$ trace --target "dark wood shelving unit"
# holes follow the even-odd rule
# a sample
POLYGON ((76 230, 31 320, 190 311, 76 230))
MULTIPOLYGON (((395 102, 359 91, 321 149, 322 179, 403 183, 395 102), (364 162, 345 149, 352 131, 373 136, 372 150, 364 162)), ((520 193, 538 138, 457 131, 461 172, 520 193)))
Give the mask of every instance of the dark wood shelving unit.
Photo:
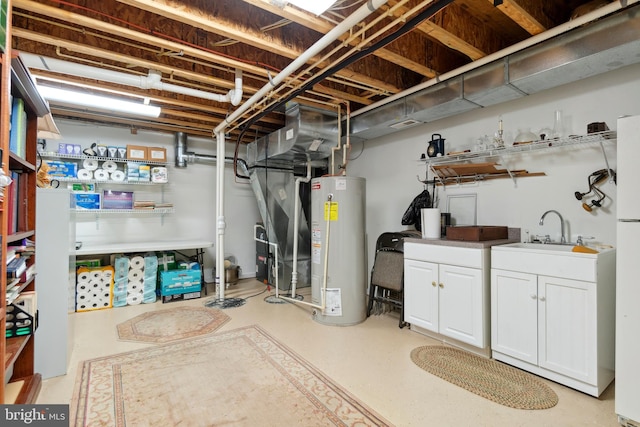
MULTIPOLYGON (((15 232, 10 233, 8 199, 2 201, 0 211, 1 236, 0 289, 0 328, 5 331, 7 318, 6 295, 7 277, 6 264, 7 246, 18 243, 25 239, 35 240, 36 236, 35 223, 36 194, 37 130, 37 119, 50 113, 48 106, 39 94, 27 69, 18 56, 11 48, 12 1, 7 0, 6 46, 3 53, 0 49, 0 141, 2 168, 5 174, 9 175, 11 171, 18 172, 20 197, 17 202, 17 226, 15 232), (23 99, 26 116, 26 126, 25 151, 23 156, 10 151, 11 99, 23 99)), ((31 403, 35 403, 42 384, 41 374, 34 372, 34 335, 29 335, 7 338, 5 333, 0 340, 0 353, 5 361, 1 379, 3 385, 8 382, 7 386, 0 387, 0 403, 31 403), (16 398, 8 402, 5 393, 7 387, 11 387, 16 398)), ((18 284, 20 292, 36 290, 36 280, 34 276, 25 282, 18 284)), ((27 261, 28 267, 37 261, 35 253, 27 261)))

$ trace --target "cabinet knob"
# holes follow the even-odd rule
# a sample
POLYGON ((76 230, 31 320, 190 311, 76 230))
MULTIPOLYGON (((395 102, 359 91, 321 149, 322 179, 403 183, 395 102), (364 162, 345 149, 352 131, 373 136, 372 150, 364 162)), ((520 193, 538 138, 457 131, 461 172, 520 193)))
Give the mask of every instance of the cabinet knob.
POLYGON ((437 286, 437 283, 434 281, 432 281, 432 286, 435 287, 437 286))
POLYGON ((537 295, 535 294, 530 294, 530 297, 535 300, 536 298, 537 300, 537 295))
POLYGON ((443 283, 439 283, 439 287, 441 288, 445 288, 444 287, 443 283))
POLYGON ((546 298, 543 296, 538 299, 541 301, 546 301, 546 298))

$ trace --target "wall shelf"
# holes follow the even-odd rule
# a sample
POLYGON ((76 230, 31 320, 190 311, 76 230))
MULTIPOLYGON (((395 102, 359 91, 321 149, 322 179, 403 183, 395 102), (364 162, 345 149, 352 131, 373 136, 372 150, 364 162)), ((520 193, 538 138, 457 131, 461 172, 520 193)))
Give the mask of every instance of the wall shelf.
POLYGON ((429 171, 433 176, 434 181, 420 181, 426 184, 434 182, 438 185, 446 185, 480 181, 481 180, 503 178, 511 178, 515 181, 516 177, 535 176, 543 176, 545 172, 537 172, 531 173, 525 170, 495 169, 495 162, 481 163, 473 161, 494 158, 499 158, 501 163, 504 164, 504 158, 515 154, 535 152, 545 150, 552 150, 568 147, 574 149, 582 148, 587 145, 600 144, 609 170, 608 162, 604 153, 603 142, 609 140, 615 140, 617 136, 615 131, 604 131, 581 136, 575 135, 558 139, 534 141, 501 148, 492 148, 480 151, 457 153, 435 158, 420 159, 421 162, 426 162, 429 171))
POLYGON ((84 160, 91 159, 99 161, 107 161, 111 160, 117 163, 137 163, 141 164, 163 166, 167 165, 167 162, 163 162, 142 160, 138 160, 118 158, 105 157, 97 156, 77 155, 71 154, 64 154, 53 152, 39 152, 40 156, 44 158, 55 158, 75 160, 84 160))
POLYGON ((155 208, 153 209, 77 209, 74 211, 78 214, 92 214, 96 215, 109 214, 127 214, 146 215, 159 214, 161 215, 174 213, 174 208, 155 208))

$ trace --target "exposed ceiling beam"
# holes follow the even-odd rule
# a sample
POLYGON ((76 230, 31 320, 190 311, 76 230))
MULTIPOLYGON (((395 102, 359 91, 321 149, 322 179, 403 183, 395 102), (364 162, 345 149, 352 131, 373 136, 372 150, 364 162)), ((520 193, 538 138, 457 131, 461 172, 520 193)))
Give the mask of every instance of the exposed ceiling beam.
MULTIPOLYGON (((536 1, 538 4, 535 10, 540 13, 531 12, 532 10, 529 6, 533 3, 516 0, 502 0, 500 4, 496 7, 530 34, 535 35, 541 33, 549 28, 549 23, 544 24, 540 21, 544 18, 541 8, 543 2, 536 1), (527 7, 522 6, 527 2, 527 7)), ((495 0, 488 0, 493 4, 495 0)))
MULTIPOLYGON (((302 55, 303 51, 264 33, 260 33, 251 28, 246 27, 199 10, 193 10, 183 4, 177 3, 171 0, 117 0, 118 2, 150 12, 206 31, 226 37, 257 48, 265 50, 290 59, 295 59, 302 55)), ((373 88, 378 88, 389 93, 397 93, 401 89, 391 84, 354 71, 344 69, 335 75, 361 82, 365 82, 373 88)), ((322 67, 328 65, 321 63, 317 66, 322 67)), ((313 58, 310 62, 317 62, 313 58)))

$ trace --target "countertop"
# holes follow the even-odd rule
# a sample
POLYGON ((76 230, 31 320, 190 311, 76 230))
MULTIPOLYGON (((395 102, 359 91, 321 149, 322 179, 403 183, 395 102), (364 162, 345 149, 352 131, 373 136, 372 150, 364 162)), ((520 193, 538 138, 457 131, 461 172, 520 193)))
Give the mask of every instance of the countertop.
POLYGON ((450 240, 445 238, 435 239, 417 238, 405 237, 404 242, 427 244, 435 245, 483 249, 493 246, 520 242, 520 228, 508 228, 508 238, 506 239, 479 241, 472 241, 450 240))

